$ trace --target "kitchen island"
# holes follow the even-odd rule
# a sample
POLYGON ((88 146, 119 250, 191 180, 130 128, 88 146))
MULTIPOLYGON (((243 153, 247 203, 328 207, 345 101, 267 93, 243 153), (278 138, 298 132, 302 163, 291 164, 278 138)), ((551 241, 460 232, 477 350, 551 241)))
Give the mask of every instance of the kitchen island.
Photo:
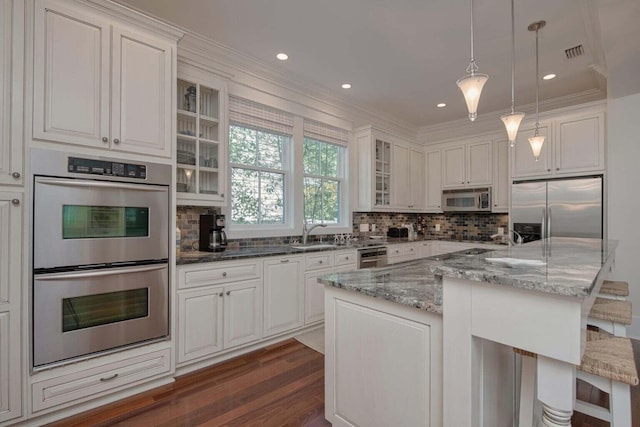
POLYGON ((411 262, 380 269, 324 276, 320 281, 325 284, 326 372, 325 378, 326 418, 335 425, 419 425, 472 426, 481 418, 488 401, 494 399, 483 386, 483 367, 487 365, 484 343, 496 343, 537 353, 538 397, 546 414, 555 414, 556 424, 547 419, 547 425, 560 425, 570 419, 575 395, 575 365, 579 364, 584 347, 586 318, 598 290, 613 262, 616 243, 591 239, 552 238, 502 250, 474 255, 456 254, 411 262), (500 258, 527 260, 536 265, 509 267, 500 258))

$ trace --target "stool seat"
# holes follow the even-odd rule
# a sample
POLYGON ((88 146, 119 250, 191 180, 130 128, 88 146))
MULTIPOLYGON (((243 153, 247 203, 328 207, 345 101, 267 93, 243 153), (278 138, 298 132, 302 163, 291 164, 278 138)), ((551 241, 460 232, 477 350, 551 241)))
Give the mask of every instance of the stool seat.
POLYGON ((638 373, 635 364, 632 345, 629 338, 615 337, 611 337, 607 334, 599 332, 588 331, 587 341, 581 364, 578 369, 584 372, 590 373, 601 377, 631 385, 639 385, 638 373))
POLYGON ((600 294, 605 294, 617 296, 625 297, 629 296, 629 287, 628 282, 624 281, 614 281, 604 280, 604 281, 600 290, 600 294))
POLYGON ((596 298, 589 315, 590 318, 592 318, 604 320, 625 325, 631 325, 632 321, 632 306, 631 302, 622 300, 615 300, 603 298, 596 298))

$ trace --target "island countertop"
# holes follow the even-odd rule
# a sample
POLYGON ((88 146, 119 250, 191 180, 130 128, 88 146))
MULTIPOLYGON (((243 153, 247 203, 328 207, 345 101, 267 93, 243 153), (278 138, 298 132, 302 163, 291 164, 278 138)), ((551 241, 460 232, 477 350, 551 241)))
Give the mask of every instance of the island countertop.
POLYGON ((469 256, 463 251, 406 262, 381 268, 358 270, 353 272, 328 274, 317 279, 321 283, 437 313, 442 313, 442 276, 509 286, 529 290, 583 298, 591 294, 603 266, 614 252, 618 242, 595 239, 565 238, 558 237, 469 256), (542 265, 519 267, 512 267, 488 262, 485 258, 510 258, 539 261, 542 265))

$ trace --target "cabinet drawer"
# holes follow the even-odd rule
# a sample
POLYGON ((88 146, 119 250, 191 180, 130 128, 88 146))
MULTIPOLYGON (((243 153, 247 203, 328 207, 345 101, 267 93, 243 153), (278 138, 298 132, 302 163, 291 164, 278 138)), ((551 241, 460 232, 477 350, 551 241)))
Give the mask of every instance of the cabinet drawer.
POLYGON ((251 262, 249 263, 232 263, 234 264, 224 263, 216 264, 205 269, 184 272, 184 277, 180 284, 180 288, 190 288, 215 284, 232 282, 258 278, 261 276, 261 263, 257 262, 251 262))
POLYGON ((403 247, 403 255, 405 255, 412 256, 417 254, 417 250, 415 246, 416 245, 408 245, 403 247))
POLYGON ((307 254, 305 257, 305 270, 313 270, 323 268, 328 268, 333 266, 333 262, 334 258, 333 256, 333 252, 325 251, 327 252, 323 252, 311 254, 307 254))
POLYGON ((81 371, 67 375, 46 380, 32 384, 32 403, 34 412, 60 405, 70 403, 74 404, 98 397, 102 394, 145 379, 165 373, 170 371, 171 350, 168 348, 147 354, 81 371))
POLYGON ((345 265, 356 264, 357 260, 357 251, 341 251, 335 253, 335 260, 334 264, 336 267, 345 265))
POLYGON ((389 246, 388 249, 388 258, 398 257, 403 256, 403 248, 399 245, 395 245, 393 246, 389 246))

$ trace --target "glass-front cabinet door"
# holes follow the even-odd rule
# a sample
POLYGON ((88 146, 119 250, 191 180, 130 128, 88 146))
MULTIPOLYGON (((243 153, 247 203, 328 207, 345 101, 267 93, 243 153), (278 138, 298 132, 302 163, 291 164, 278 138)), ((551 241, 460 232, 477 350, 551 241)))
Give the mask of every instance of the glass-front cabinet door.
POLYGON ((390 205, 391 175, 391 144, 382 140, 376 139, 375 144, 375 205, 385 207, 390 205))
POLYGON ((225 111, 226 101, 226 86, 225 82, 207 73, 184 64, 178 63, 177 102, 176 161, 177 166, 176 177, 177 203, 184 205, 198 205, 219 206, 227 204, 225 199, 227 152, 227 131, 225 111))

